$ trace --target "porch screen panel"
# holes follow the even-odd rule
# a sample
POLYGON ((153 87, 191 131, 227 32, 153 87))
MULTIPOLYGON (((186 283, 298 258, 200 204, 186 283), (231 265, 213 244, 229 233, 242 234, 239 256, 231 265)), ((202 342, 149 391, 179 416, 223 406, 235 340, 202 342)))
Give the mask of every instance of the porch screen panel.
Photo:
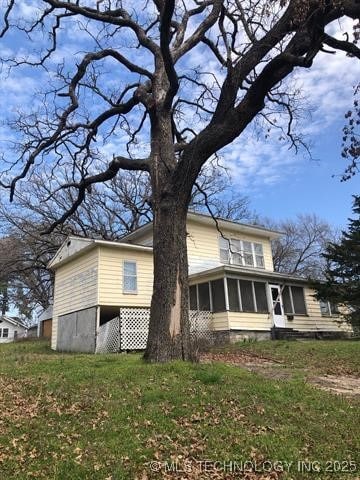
POLYGON ((211 289, 212 295, 213 311, 216 312, 222 312, 226 311, 225 302, 224 282, 223 279, 221 279, 217 280, 211 281, 211 289))
POLYGON ((238 294, 238 284, 237 286, 238 281, 235 279, 228 278, 227 281, 228 289, 229 303, 229 307, 230 311, 234 311, 236 312, 240 311, 239 297, 238 294))
POLYGON ((282 297, 283 301, 284 309, 285 314, 294 314, 291 302, 289 286, 285 286, 282 293, 282 297))
POLYGON ((198 284, 199 310, 204 311, 210 311, 210 302, 209 287, 208 283, 207 283, 198 284))
POLYGON ((304 290, 302 287, 298 287, 292 286, 291 288, 293 300, 295 314, 306 314, 306 307, 304 295, 304 290))
POLYGON ((240 280, 241 302, 242 300, 242 310, 245 311, 254 312, 255 310, 253 294, 252 285, 252 281, 240 280))
POLYGON ((254 282, 255 293, 256 297, 257 311, 261 313, 267 313, 268 311, 268 305, 266 291, 266 284, 261 282, 254 282))
POLYGON ((197 302, 196 286, 194 284, 192 287, 191 285, 189 289, 190 297, 190 309, 192 310, 196 310, 198 309, 197 302))

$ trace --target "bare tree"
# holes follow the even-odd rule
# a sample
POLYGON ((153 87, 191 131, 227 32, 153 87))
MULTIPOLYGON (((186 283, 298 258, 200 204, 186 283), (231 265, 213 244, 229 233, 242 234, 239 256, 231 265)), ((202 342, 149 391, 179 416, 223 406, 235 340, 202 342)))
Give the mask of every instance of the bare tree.
MULTIPOLYGON (((150 195, 150 185, 147 177, 136 172, 127 172, 120 177, 116 177, 105 184, 94 185, 91 192, 66 224, 61 224, 48 235, 42 235, 43 231, 50 228, 53 222, 64 214, 75 199, 71 190, 60 190, 57 196, 51 195, 53 189, 60 188, 58 177, 50 179, 48 183, 44 183, 41 176, 34 174, 21 191, 17 191, 12 204, 4 200, 0 204, 0 233, 3 237, 0 241, 0 300, 3 312, 10 305, 17 307, 21 312, 29 312, 38 308, 46 309, 52 302, 53 292, 53 275, 47 268, 48 263, 67 236, 72 235, 116 241, 148 221, 152 220, 152 213, 148 202, 150 195)), ((194 187, 191 203, 191 208, 196 211, 206 211, 210 207, 219 217, 250 221, 254 214, 250 211, 248 198, 238 195, 233 197, 230 190, 231 180, 225 169, 217 169, 211 163, 201 174, 197 182, 198 187, 194 187), (206 192, 206 203, 202 192, 206 192)), ((66 169, 59 169, 60 178, 68 178, 66 169)))
POLYGON ((275 228, 283 233, 282 237, 272 242, 272 246, 274 266, 275 271, 292 274, 296 274, 305 277, 318 279, 322 277, 326 264, 321 254, 325 252, 326 246, 336 238, 336 233, 332 227, 326 222, 314 214, 308 215, 298 215, 295 220, 285 220, 281 222, 266 222, 268 226, 275 228))
POLYGON ((343 17, 359 20, 360 6, 358 0, 198 0, 186 2, 171 0, 143 0, 135 5, 129 1, 97 1, 94 7, 83 1, 44 0, 38 3, 33 19, 20 19, 18 0, 9 0, 4 16, 3 36, 14 27, 24 34, 38 39, 41 32, 47 32, 51 44, 35 60, 33 54, 13 61, 12 65, 40 66, 50 69, 52 56, 60 47, 59 32, 77 29, 88 38, 87 51, 81 59, 59 62, 51 77, 52 86, 30 114, 21 113, 14 126, 24 139, 17 144, 18 158, 6 158, 6 171, 1 181, 13 197, 22 180, 44 165, 51 165, 51 172, 55 174, 59 164, 67 163, 72 176, 71 182, 65 180, 59 189, 76 191, 76 198, 65 214, 54 222, 53 229, 74 214, 94 184, 109 181, 124 171, 143 171, 150 175, 154 239, 154 283, 148 344, 145 356, 148 361, 165 361, 175 358, 192 359, 189 330, 186 234, 186 216, 194 185, 204 164, 222 148, 240 137, 257 116, 272 123, 274 107, 290 119, 285 130, 293 146, 298 146, 302 138, 294 132, 294 92, 286 80, 296 68, 310 68, 316 55, 328 45, 360 59, 360 49, 349 40, 337 40, 327 33, 326 26, 343 17), (97 170, 97 160, 109 153, 100 146, 117 137, 122 131, 122 142, 114 143, 114 156, 104 171, 97 170), (195 54, 198 58, 198 67, 193 66, 195 54))

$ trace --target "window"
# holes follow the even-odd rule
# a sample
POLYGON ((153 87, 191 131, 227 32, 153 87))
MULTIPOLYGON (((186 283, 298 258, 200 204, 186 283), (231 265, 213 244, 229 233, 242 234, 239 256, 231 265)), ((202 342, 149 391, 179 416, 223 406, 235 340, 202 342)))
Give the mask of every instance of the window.
POLYGON ((255 263, 258 268, 265 268, 263 252, 263 248, 262 244, 256 243, 254 243, 255 263))
POLYGON ((256 299, 257 312, 263 313, 267 313, 268 311, 268 306, 266 290, 266 284, 264 283, 258 282, 254 282, 255 297, 256 299))
POLYGON ((0 339, 2 336, 2 329, 0 327, 0 339))
POLYGON ((211 288, 213 307, 213 311, 216 312, 222 312, 226 311, 225 300, 224 283, 223 279, 218 279, 220 280, 211 281, 211 288))
POLYGON ((126 293, 137 293, 137 266, 136 261, 124 261, 123 280, 123 292, 126 293))
POLYGON ((231 253, 232 263, 238 265, 242 265, 242 254, 241 241, 236 239, 231 239, 231 253))
POLYGON ((240 304, 238 285, 238 280, 229 278, 227 280, 228 291, 229 303, 229 310, 237 312, 237 311, 241 311, 240 304))
POLYGON ((324 316, 328 316, 337 315, 339 314, 339 310, 337 305, 330 302, 321 300, 320 303, 321 314, 324 316))
POLYGON ((291 288, 292 298, 293 298, 294 312, 296 314, 301 314, 306 315, 306 308, 304 295, 304 291, 302 287, 296 287, 292 286, 291 288))
POLYGON ((207 283, 201 283, 203 284, 198 284, 198 300, 199 304, 198 307, 200 311, 209 311, 211 310, 210 305, 210 299, 209 284, 207 283))
POLYGON ((229 240, 220 236, 219 245, 220 243, 220 261, 224 263, 230 263, 236 265, 241 265, 260 268, 265 268, 265 265, 262 244, 232 238, 229 240))
POLYGON ((192 310, 196 310, 198 309, 197 302, 197 286, 195 285, 191 286, 190 286, 189 290, 190 294, 190 309, 192 310))
POLYGON ((244 265, 249 266, 254 266, 254 260, 253 256, 252 243, 247 241, 243 241, 243 251, 244 265))
POLYGON ((292 301, 290 295, 290 290, 288 286, 286 286, 283 288, 282 295, 284 310, 285 314, 290 314, 290 315, 294 313, 293 310, 292 301))
POLYGON ((255 305, 253 292, 252 283, 251 281, 241 280, 239 281, 240 285, 241 299, 242 306, 242 310, 244 311, 255 312, 255 305))
POLYGON ((226 239, 222 237, 220 237, 220 261, 224 263, 229 263, 230 261, 229 241, 229 240, 226 239))
POLYGON ((307 315, 304 293, 304 289, 302 287, 292 286, 285 286, 282 290, 282 295, 284 310, 285 314, 290 315, 298 314, 299 315, 307 315))
POLYGON ((208 282, 191 286, 189 290, 190 292, 190 310, 211 311, 210 300, 209 283, 208 282))
POLYGON ((8 328, 3 328, 3 330, 2 337, 4 338, 8 338, 9 330, 8 328))
POLYGON ((229 311, 240 311, 251 312, 268 313, 268 304, 266 287, 266 283, 246 280, 240 280, 232 278, 227 278, 229 305, 229 311))

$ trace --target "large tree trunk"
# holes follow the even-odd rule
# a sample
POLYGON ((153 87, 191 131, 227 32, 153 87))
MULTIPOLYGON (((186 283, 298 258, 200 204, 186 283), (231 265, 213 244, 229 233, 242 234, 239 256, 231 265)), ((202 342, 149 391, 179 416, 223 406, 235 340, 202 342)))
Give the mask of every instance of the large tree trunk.
POLYGON ((162 202, 159 206, 154 205, 154 219, 153 228, 154 244, 153 248, 154 256, 154 287, 151 305, 149 336, 146 351, 144 357, 147 361, 156 362, 164 362, 175 359, 192 360, 189 320, 188 265, 186 239, 186 226, 187 204, 182 206, 183 201, 178 198, 171 201, 162 202))

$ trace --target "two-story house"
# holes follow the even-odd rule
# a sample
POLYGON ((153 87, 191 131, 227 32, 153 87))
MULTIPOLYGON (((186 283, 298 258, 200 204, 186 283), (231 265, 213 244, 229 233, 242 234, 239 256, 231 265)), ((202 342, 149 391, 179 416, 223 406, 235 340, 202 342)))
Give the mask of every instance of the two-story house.
MULTIPOLYGON (((213 311, 212 327, 219 340, 228 341, 249 337, 261 339, 269 338, 275 327, 313 333, 319 335, 326 333, 340 334, 346 331, 346 326, 340 322, 338 313, 330 305, 316 301, 305 279, 274 272, 271 247, 271 241, 279 237, 282 233, 260 227, 219 219, 216 224, 211 217, 201 214, 189 213, 187 222, 190 295, 190 310, 213 311)), ((123 307, 150 307, 153 279, 152 236, 152 224, 148 223, 117 242, 69 237, 59 250, 49 265, 55 272, 55 281, 52 332, 52 349, 94 352, 97 328, 118 315, 119 309, 123 307)))

